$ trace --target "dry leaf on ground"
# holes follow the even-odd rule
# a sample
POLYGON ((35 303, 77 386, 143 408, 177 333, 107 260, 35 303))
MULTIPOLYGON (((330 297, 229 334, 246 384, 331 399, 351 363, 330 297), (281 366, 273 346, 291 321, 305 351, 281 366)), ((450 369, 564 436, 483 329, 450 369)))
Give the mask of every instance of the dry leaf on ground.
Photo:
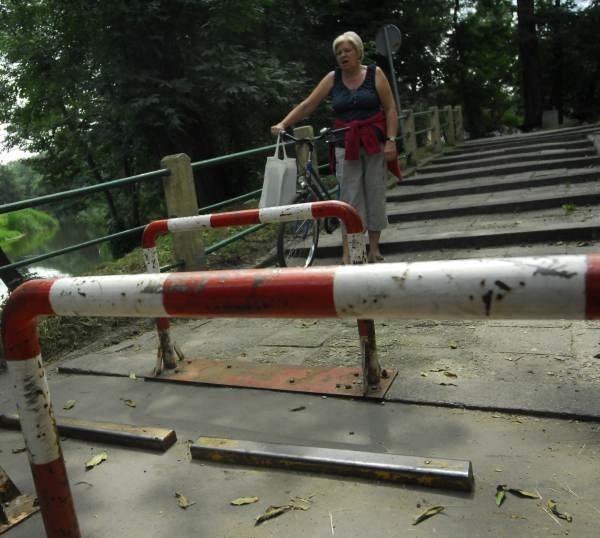
POLYGON ((286 505, 280 506, 269 506, 265 511, 265 512, 257 517, 255 522, 255 526, 265 521, 276 517, 289 511, 293 509, 293 506, 290 504, 286 505))
POLYGON ((250 496, 252 497, 242 497, 235 499, 231 501, 230 502, 231 505, 238 506, 250 504, 255 503, 259 500, 259 497, 255 496, 250 496))
POLYGON ((76 404, 76 400, 72 399, 70 400, 68 400, 63 407, 64 410, 68 410, 72 409, 75 405, 76 404))
POLYGON ((186 509, 191 506, 195 504, 195 502, 194 501, 190 502, 187 497, 183 494, 179 492, 175 492, 175 496, 177 499, 178 504, 182 509, 186 509))
POLYGON ((104 461, 106 461, 108 456, 106 451, 104 451, 98 454, 97 454, 85 463, 85 467, 87 471, 95 467, 104 461))
POLYGON ((547 501, 547 506, 551 513, 560 518, 561 519, 565 520, 570 523, 573 521, 573 517, 568 513, 564 512, 559 512, 557 508, 557 503, 553 500, 551 499, 547 501))
POLYGON ((429 508, 419 515, 415 517, 414 522, 413 520, 413 525, 416 525, 425 520, 445 510, 444 506, 439 505, 435 506, 429 508))

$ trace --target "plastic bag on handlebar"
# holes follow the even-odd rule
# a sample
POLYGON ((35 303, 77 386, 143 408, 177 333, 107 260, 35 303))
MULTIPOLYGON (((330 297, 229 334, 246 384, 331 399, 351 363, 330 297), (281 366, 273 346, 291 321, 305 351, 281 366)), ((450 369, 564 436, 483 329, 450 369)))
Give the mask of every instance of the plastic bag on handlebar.
POLYGON ((296 159, 287 156, 285 145, 281 139, 281 134, 279 134, 274 155, 267 157, 264 174, 263 185, 261 196, 259 204, 259 208, 276 206, 290 204, 294 199, 296 195, 296 184, 297 176, 296 159), (280 158, 280 150, 282 148, 283 158, 280 158))

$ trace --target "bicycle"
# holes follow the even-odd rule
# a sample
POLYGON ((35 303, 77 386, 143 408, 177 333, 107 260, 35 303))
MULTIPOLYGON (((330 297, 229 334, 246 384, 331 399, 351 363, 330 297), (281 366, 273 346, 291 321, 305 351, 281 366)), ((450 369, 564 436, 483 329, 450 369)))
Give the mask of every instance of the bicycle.
MULTIPOLYGON (((279 266, 284 267, 309 267, 314 261, 316 255, 321 227, 321 220, 323 220, 322 228, 329 234, 333 233, 340 225, 339 221, 335 216, 317 220, 311 219, 284 222, 280 224, 277 239, 277 255, 279 266)), ((292 203, 296 204, 330 200, 334 199, 322 181, 312 161, 314 147, 314 143, 327 135, 331 135, 346 130, 346 128, 333 130, 324 127, 319 135, 309 138, 297 138, 283 131, 282 136, 307 147, 308 151, 305 169, 299 173, 297 180, 297 194, 292 203)), ((339 184, 336 189, 339 195, 339 184)), ((333 143, 328 138, 328 144, 333 143)))

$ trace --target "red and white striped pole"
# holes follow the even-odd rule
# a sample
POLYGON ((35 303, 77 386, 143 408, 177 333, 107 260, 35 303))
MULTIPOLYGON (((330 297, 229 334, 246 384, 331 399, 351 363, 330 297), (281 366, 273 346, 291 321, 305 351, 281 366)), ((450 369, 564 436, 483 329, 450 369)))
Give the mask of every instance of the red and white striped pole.
POLYGON ((37 316, 55 314, 49 302, 49 291, 53 283, 51 279, 30 281, 17 288, 10 296, 3 311, 2 338, 22 430, 28 452, 31 469, 47 537, 80 537, 80 533, 52 408, 45 370, 43 366, 37 332, 37 316))
POLYGON ((600 319, 600 255, 484 259, 326 267, 309 269, 256 269, 186 273, 128 275, 32 280, 21 285, 10 295, 3 312, 2 339, 47 535, 51 537, 80 536, 55 423, 38 341, 36 320, 39 315, 128 317, 192 317, 314 318, 531 319, 600 319))
MULTIPOLYGON (((315 202, 246 210, 158 220, 151 222, 145 227, 142 237, 143 255, 147 273, 160 273, 160 266, 156 249, 156 240, 158 236, 169 233, 196 231, 200 229, 276 223, 308 219, 318 219, 326 217, 336 217, 343 221, 347 229, 350 259, 351 264, 366 264, 366 251, 362 219, 356 210, 348 204, 340 201, 319 201, 315 202)), ((175 354, 183 359, 183 354, 171 341, 169 319, 157 318, 156 323, 159 341, 158 360, 155 373, 160 373, 163 363, 165 368, 174 369, 176 365, 175 354)), ((374 329, 365 329, 360 333, 373 334, 372 347, 374 352, 374 329)), ((359 320, 359 331, 361 331, 361 322, 373 323, 369 320, 359 320)))

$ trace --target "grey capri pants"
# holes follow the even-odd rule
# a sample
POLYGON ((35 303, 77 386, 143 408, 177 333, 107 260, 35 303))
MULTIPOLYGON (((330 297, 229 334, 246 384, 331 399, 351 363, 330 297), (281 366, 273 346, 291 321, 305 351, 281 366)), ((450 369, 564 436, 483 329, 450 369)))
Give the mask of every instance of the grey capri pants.
POLYGON ((386 199, 387 165, 382 146, 380 152, 372 155, 367 155, 361 146, 358 160, 345 160, 345 148, 335 147, 336 167, 336 177, 341 186, 340 199, 354 207, 360 215, 368 231, 381 231, 389 225, 386 212, 386 199))

